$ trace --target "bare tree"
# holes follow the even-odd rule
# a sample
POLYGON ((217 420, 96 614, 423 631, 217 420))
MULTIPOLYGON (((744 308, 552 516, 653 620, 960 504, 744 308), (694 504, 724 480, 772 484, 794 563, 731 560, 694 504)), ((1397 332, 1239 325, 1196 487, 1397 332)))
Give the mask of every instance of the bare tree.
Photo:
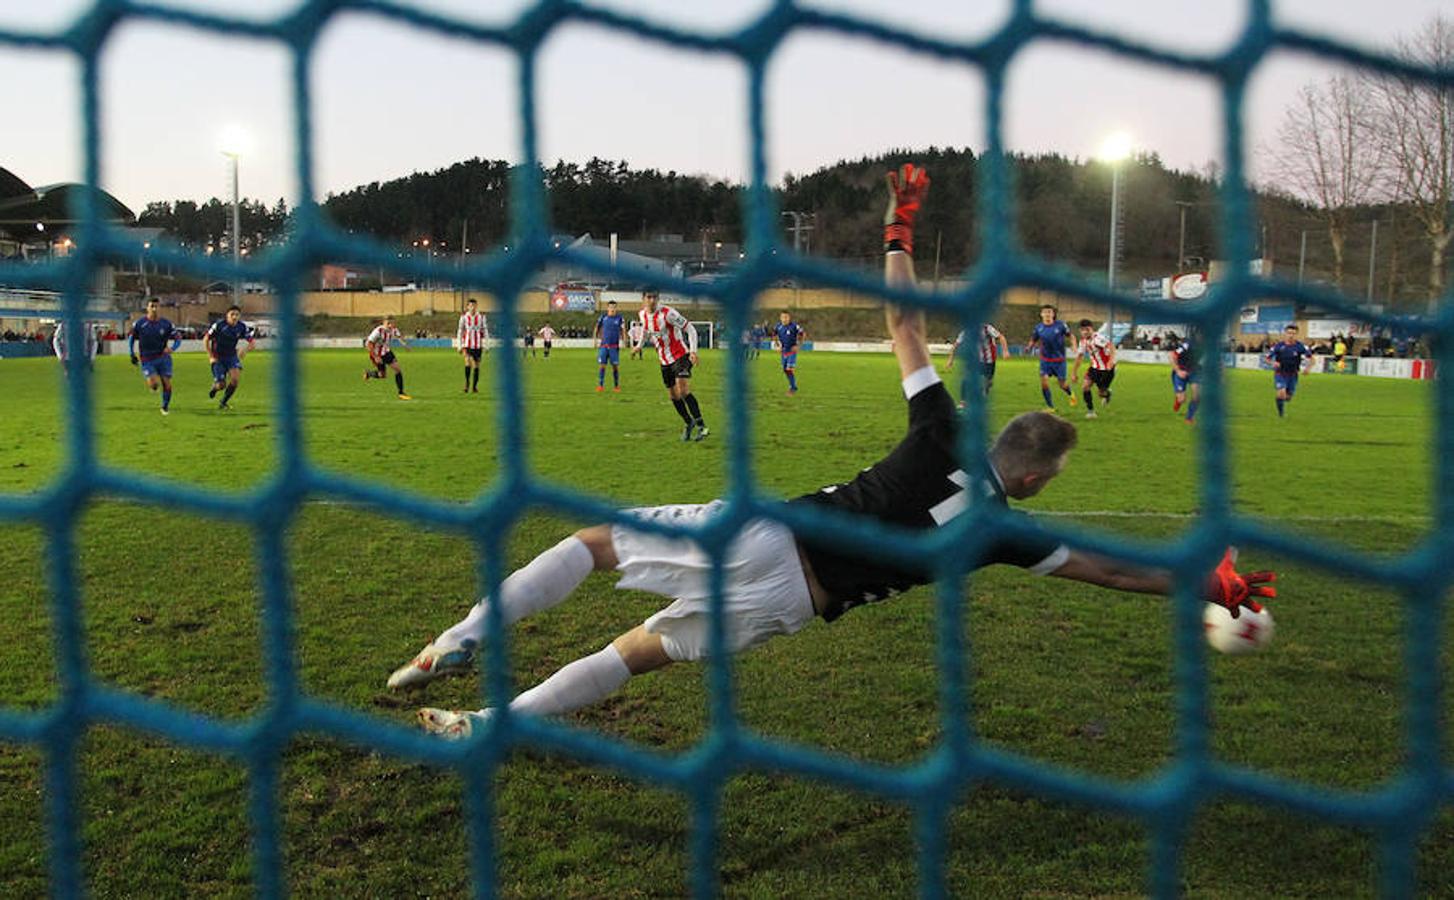
MULTIPOLYGON (((1379 77, 1371 81, 1377 97, 1377 131, 1389 157, 1398 197, 1424 232, 1430 251, 1429 296, 1432 301, 1442 295, 1447 251, 1454 236, 1454 136, 1454 87, 1409 78, 1379 77)), ((1454 71, 1454 21, 1437 15, 1419 33, 1399 43, 1397 53, 1411 62, 1449 72, 1454 71)))
POLYGON ((1382 171, 1382 144, 1370 135, 1375 111, 1372 95, 1365 84, 1351 77, 1339 75, 1319 85, 1304 85, 1294 105, 1289 108, 1277 135, 1278 150, 1274 170, 1282 188, 1316 205, 1326 228, 1334 259, 1333 281, 1341 287, 1343 283, 1346 239, 1355 209, 1376 199, 1382 171))

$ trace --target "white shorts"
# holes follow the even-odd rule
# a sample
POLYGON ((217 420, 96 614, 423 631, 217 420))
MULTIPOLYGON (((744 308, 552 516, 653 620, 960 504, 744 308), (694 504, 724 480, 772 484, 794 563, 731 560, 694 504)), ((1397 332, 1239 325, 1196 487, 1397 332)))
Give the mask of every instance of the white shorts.
MULTIPOLYGON (((763 518, 749 521, 733 540, 723 564, 725 635, 729 652, 742 652, 776 635, 796 633, 814 617, 813 606, 792 533, 783 525, 763 518)), ((694 540, 637 531, 618 524, 612 526, 612 538, 622 576, 618 588, 637 589, 675 598, 673 603, 645 620, 646 631, 660 635, 666 654, 675 661, 697 661, 707 656, 711 558, 694 540)), ((628 510, 629 515, 655 522, 698 527, 719 510, 723 501, 704 504, 675 505, 628 510)))

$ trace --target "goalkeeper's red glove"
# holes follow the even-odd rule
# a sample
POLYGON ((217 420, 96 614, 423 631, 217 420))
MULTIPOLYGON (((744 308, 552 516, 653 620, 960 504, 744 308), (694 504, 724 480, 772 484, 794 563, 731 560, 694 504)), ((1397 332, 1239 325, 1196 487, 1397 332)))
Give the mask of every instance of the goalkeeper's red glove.
POLYGON ((922 201, 927 193, 930 181, 926 170, 911 163, 905 163, 898 172, 892 171, 887 173, 886 178, 890 191, 890 198, 884 221, 884 252, 901 251, 912 255, 914 221, 922 201))
POLYGON ((1252 597, 1276 598, 1276 588, 1270 585, 1276 578, 1276 572, 1265 571, 1243 574, 1235 570, 1235 551, 1229 547, 1221 561, 1208 578, 1205 594, 1206 601, 1225 607, 1234 618, 1240 617, 1240 608, 1245 606, 1255 612, 1262 610, 1262 605, 1252 597))

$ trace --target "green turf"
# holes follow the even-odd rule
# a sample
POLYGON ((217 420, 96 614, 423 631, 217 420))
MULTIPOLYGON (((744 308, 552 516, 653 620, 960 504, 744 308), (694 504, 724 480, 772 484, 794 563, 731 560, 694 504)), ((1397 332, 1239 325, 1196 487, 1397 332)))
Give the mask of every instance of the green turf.
MULTIPOLYGON (((1158 601, 992 568, 968 585, 973 707, 978 733, 1000 748, 1101 775, 1132 779, 1158 770, 1171 749, 1173 693, 1168 610, 1158 601)), ((1402 616, 1392 593, 1251 551, 1246 562, 1282 570, 1276 645, 1260 657, 1213 658, 1214 748, 1223 759, 1326 785, 1361 789, 1383 782, 1401 764, 1402 616)), ((107 500, 91 505, 79 528, 89 661, 98 679, 211 715, 244 718, 264 702, 253 538, 245 528, 107 500)), ((1429 385, 1380 379, 1308 376, 1287 420, 1276 419, 1268 374, 1228 372, 1234 491, 1239 509, 1363 551, 1400 552, 1418 544, 1429 527, 1429 385)), ((383 690, 386 674, 468 607, 476 561, 465 541, 348 507, 320 504, 305 509, 289 534, 301 682, 310 693, 390 721, 406 723, 413 705, 383 690)), ((739 710, 753 730, 867 760, 898 764, 923 758, 938 741, 932 598, 924 588, 775 642, 738 660, 739 710)), ((469 883, 461 785, 455 776, 304 735, 288 754, 283 783, 289 885, 298 896, 458 895, 469 883)), ((245 772, 235 764, 120 728, 93 728, 84 746, 82 795, 89 885, 100 896, 242 895, 250 891, 245 772)), ((559 758, 520 751, 498 777, 501 886, 509 897, 678 896, 687 890, 688 809, 682 797, 559 758)), ((725 486, 724 356, 706 353, 695 383, 715 436, 684 446, 653 362, 626 362, 623 393, 597 395, 587 351, 524 360, 529 465, 539 476, 627 504, 710 500, 725 486)), ((362 382, 359 352, 308 352, 301 374, 307 451, 320 466, 449 500, 473 497, 497 475, 498 404, 488 369, 479 395, 460 394, 460 357, 439 350, 401 353, 414 402, 397 402, 390 385, 362 382)), ((771 772, 735 777, 722 807, 721 884, 731 896, 908 896, 916 892, 912 815, 899 805, 771 772)), ((1144 890, 1148 836, 1140 824, 988 784, 960 798, 948 838, 950 887, 963 896, 1136 895, 1144 890)), ((1027 508, 1071 516, 1076 525, 1155 541, 1187 528, 1198 501, 1195 431, 1171 413, 1166 368, 1126 365, 1119 372, 1113 409, 1092 423, 1072 409, 1082 440, 1067 471, 1027 508)), ((173 415, 164 420, 124 357, 97 361, 99 455, 110 465, 223 489, 245 489, 267 478, 276 462, 269 355, 254 355, 231 414, 209 405, 203 357, 179 357, 173 415)), ((905 412, 891 358, 805 353, 800 395, 788 398, 770 353, 753 363, 754 462, 763 492, 788 496, 849 477, 900 438, 905 412)), ((1374 892, 1376 843, 1371 837, 1227 799, 1198 816, 1182 873, 1192 896, 1362 896, 1374 892)), ((56 694, 41 540, 34 528, 0 527, 7 576, 0 580, 0 695, 9 709, 39 709, 56 694)), ((634 625, 663 602, 593 575, 567 605, 517 625, 510 644, 517 686, 529 684, 634 625)), ((0 440, 0 491, 35 491, 61 471, 64 427, 54 360, 0 361, 10 420, 0 440)), ((570 723, 667 753, 691 748, 706 728, 702 669, 680 666, 642 679, 570 723)), ((48 883, 39 753, 0 746, 0 896, 42 896, 48 883)), ((1454 819, 1442 817, 1421 856, 1424 893, 1454 896, 1454 819)), ((991 415, 996 424, 1041 402, 1030 364, 1002 364, 991 415)), ((511 535, 510 567, 559 540, 572 524, 533 514, 511 535)), ((435 684, 418 700, 439 706, 471 705, 478 694, 471 678, 435 684)))

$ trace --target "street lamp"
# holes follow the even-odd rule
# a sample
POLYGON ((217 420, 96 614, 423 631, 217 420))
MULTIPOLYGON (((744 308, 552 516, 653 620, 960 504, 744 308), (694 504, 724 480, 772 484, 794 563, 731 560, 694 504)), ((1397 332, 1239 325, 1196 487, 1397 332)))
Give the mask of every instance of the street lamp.
MULTIPOLYGON (((1120 190, 1120 175, 1121 163, 1130 156, 1132 148, 1132 138, 1124 132, 1116 132, 1106 138, 1100 150, 1099 159, 1112 167, 1112 189, 1107 279, 1108 290, 1114 292, 1116 288, 1119 248, 1120 190)), ((1108 326, 1109 338, 1115 344, 1115 307, 1112 301, 1109 313, 1108 326)))
MULTIPOLYGON (((241 257, 240 244, 240 207, 238 166, 240 155, 249 148, 250 142, 248 135, 239 125, 228 125, 223 131, 220 142, 220 152, 231 161, 232 211, 231 234, 232 251, 234 266, 239 266, 241 257)), ((238 306, 241 302, 241 286, 240 273, 235 273, 233 280, 233 303, 238 306)))

